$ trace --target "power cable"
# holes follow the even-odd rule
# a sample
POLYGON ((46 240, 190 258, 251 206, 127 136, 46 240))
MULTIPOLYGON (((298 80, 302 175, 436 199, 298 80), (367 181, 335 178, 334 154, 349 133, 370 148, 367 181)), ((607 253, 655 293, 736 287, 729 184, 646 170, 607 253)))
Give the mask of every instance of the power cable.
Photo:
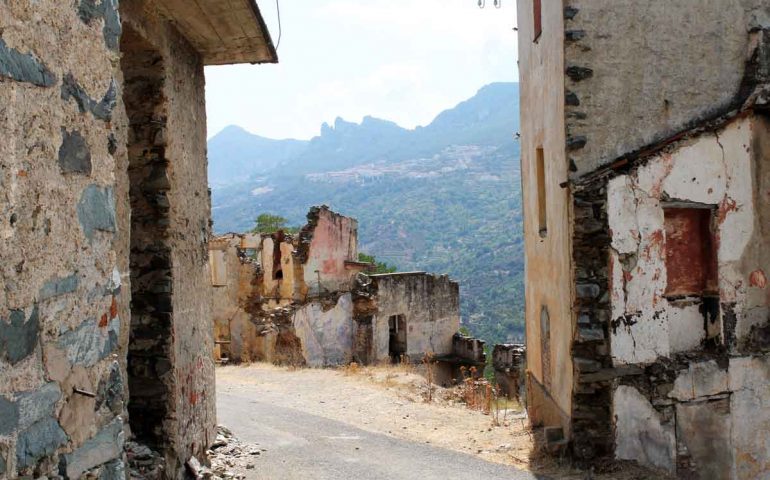
POLYGON ((276 7, 278 23, 278 30, 279 28, 278 38, 275 49, 277 51, 280 45, 282 33, 281 18, 280 13, 279 0, 276 0, 276 7))

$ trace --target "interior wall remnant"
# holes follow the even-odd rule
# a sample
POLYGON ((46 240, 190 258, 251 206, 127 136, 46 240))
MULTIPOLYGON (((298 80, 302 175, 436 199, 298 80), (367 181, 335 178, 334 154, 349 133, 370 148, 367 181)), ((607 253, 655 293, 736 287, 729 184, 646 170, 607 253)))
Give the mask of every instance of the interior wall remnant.
POLYGON ((718 295, 718 280, 716 243, 712 229, 714 221, 713 214, 717 205, 698 208, 672 207, 664 206, 666 286, 665 296, 708 295, 718 295))
POLYGON ((755 400, 766 387, 757 388, 756 379, 766 374, 770 360, 765 349, 749 347, 745 340, 754 326, 768 324, 766 283, 755 279, 768 268, 768 256, 759 227, 764 222, 763 203, 756 201, 767 182, 763 172, 769 131, 764 115, 747 115, 729 119, 715 131, 699 133, 682 140, 629 173, 609 180, 608 195, 612 248, 611 252, 612 350, 614 368, 641 368, 643 375, 619 376, 621 386, 613 393, 616 457, 633 459, 645 465, 661 466, 681 477, 749 479, 765 477, 770 469, 766 453, 767 442, 751 445, 747 440, 747 429, 767 428, 770 418, 755 400), (647 424, 626 428, 632 417, 638 419, 640 408, 622 400, 632 394, 661 426, 647 424), (688 269, 669 258, 672 252, 686 256, 688 269), (674 444, 667 440, 673 431, 674 444))
POLYGON ((742 269, 753 248, 749 241, 755 228, 751 155, 752 123, 751 119, 737 119, 715 133, 707 133, 687 141, 671 152, 660 154, 631 174, 614 177, 608 184, 610 227, 613 234, 610 258, 613 275, 611 286, 612 314, 612 356, 616 364, 653 362, 658 358, 699 348, 710 337, 724 338, 724 318, 739 305, 745 305, 749 283, 742 269), (666 208, 668 199, 705 206, 697 213, 695 209, 674 210, 666 208), (718 293, 721 307, 715 310, 708 299, 718 293), (680 249, 683 259, 674 261, 667 255, 680 249), (667 214, 672 235, 669 242, 666 226, 667 214), (710 205, 716 206, 712 215, 710 205))

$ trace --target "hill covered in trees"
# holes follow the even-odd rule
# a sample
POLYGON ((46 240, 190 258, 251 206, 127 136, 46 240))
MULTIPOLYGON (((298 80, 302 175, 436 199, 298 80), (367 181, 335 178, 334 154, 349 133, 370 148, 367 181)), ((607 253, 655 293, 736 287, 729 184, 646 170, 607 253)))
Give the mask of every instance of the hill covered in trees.
POLYGON ((524 264, 518 144, 513 137, 518 128, 518 84, 498 83, 485 86, 473 97, 438 115, 429 125, 409 130, 385 120, 367 117, 359 125, 338 118, 333 125, 323 124, 320 135, 308 141, 264 139, 232 125, 209 140, 209 169, 215 232, 246 231, 254 228, 256 216, 264 212, 288 218, 290 225, 302 225, 310 205, 326 204, 341 213, 359 219, 360 250, 402 270, 422 270, 448 274, 460 282, 463 322, 473 333, 489 341, 506 341, 523 336, 523 272, 524 264))

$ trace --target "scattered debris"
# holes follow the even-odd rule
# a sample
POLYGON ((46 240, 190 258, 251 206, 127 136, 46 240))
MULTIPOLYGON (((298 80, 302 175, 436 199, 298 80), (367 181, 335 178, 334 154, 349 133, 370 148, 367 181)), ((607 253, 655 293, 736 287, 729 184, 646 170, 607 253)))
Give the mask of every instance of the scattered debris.
POLYGON ((129 468, 130 480, 150 480, 161 479, 165 470, 165 459, 157 452, 144 445, 132 441, 128 441, 125 446, 125 450, 129 468))

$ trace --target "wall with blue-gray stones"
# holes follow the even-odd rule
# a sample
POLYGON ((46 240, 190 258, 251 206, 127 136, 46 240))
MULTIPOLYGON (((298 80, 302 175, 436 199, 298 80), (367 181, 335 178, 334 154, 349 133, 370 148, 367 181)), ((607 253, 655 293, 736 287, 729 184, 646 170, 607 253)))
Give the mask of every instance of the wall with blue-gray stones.
POLYGON ((126 392, 124 362, 127 341, 128 295, 124 288, 128 266, 122 234, 117 227, 116 188, 122 177, 117 169, 119 152, 111 151, 110 145, 127 143, 119 96, 120 20, 116 2, 100 1, 98 16, 84 17, 80 1, 43 0, 36 2, 0 2, 0 139, 0 277, 0 476, 44 475, 77 478, 85 471, 111 461, 122 462, 126 392), (105 439, 96 447, 93 439, 105 439))
POLYGON ((166 63, 162 100, 169 105, 163 135, 167 159, 173 158, 173 169, 167 169, 167 199, 170 266, 169 357, 167 415, 159 425, 171 477, 181 475, 183 462, 193 454, 200 457, 214 435, 213 342, 208 322, 210 305, 207 264, 209 201, 206 188, 205 123, 202 64, 199 56, 173 27, 155 14, 153 6, 134 0, 79 0, 39 0, 35 2, 0 2, 0 259, 0 416, 0 478, 31 476, 78 478, 87 471, 98 469, 102 478, 125 478, 123 442, 132 436, 128 415, 131 398, 127 370, 127 357, 132 323, 143 319, 131 317, 129 144, 132 140, 123 94, 123 73, 121 69, 121 35, 126 21, 158 48, 166 63))

